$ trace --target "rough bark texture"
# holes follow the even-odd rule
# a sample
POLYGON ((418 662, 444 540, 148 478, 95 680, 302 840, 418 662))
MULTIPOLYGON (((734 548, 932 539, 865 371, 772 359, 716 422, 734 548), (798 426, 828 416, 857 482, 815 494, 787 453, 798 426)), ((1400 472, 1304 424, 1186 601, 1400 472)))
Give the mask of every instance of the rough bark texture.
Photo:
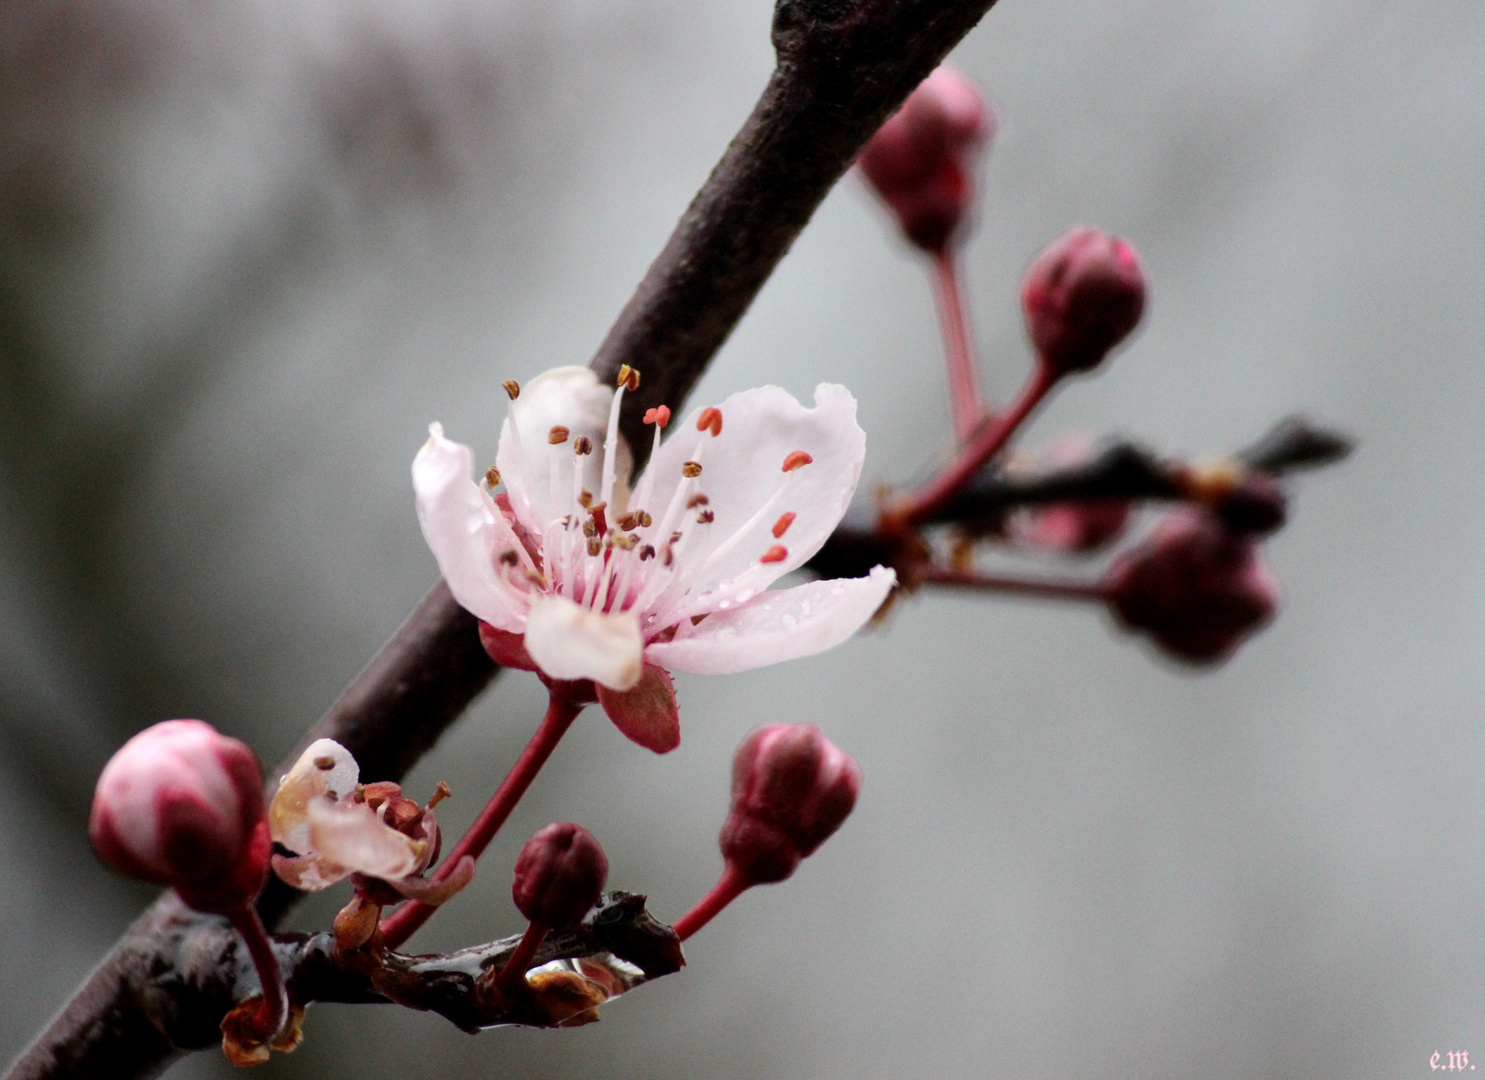
MULTIPOLYGON (((626 362, 645 373, 642 387, 627 404, 624 429, 641 460, 650 445, 638 420, 647 406, 664 403, 678 408, 791 244, 870 135, 993 4, 994 0, 778 0, 773 31, 778 65, 755 109, 682 219, 596 355, 592 366, 608 379, 626 362)), ((10 1080, 77 1076, 144 1077, 156 1075, 184 1051, 206 1043, 183 1032, 214 1030, 227 997, 205 993, 174 966, 168 945, 204 922, 167 893, 138 920, 77 994, 8 1072, 10 1080)), ((368 779, 399 779, 488 683, 497 670, 480 647, 474 621, 439 585, 301 743, 332 736, 352 750, 368 779)), ((259 903, 267 924, 274 926, 296 894, 275 881, 259 903)))

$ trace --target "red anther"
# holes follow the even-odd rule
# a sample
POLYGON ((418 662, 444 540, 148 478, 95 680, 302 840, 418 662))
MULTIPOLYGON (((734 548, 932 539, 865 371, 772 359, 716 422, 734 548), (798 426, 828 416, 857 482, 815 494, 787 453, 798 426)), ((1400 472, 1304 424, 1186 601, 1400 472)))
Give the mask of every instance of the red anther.
POLYGON ((514 868, 513 899, 524 918, 550 929, 567 929, 577 924, 599 899, 608 874, 607 859, 599 843, 589 831, 573 823, 557 822, 542 828, 529 839, 521 851, 514 868))
POLYGON ((722 429, 722 415, 719 409, 712 407, 708 407, 703 410, 698 419, 696 427, 698 431, 705 431, 709 430, 714 437, 720 436, 722 429))
POLYGON ((711 524, 715 519, 715 512, 709 509, 706 509, 699 512, 696 519, 699 524, 711 524))
POLYGON ((1053 242, 1036 257, 1023 278, 1021 296, 1028 334, 1042 364, 1057 377, 1094 368, 1135 328, 1142 314, 1146 295, 1146 281, 1136 253, 1130 243, 1095 228, 1074 228, 1053 242))
POLYGON ((787 549, 781 545, 775 545, 770 548, 761 556, 759 561, 763 563, 776 563, 784 561, 787 557, 787 549))
POLYGON ((865 177, 892 210, 909 241, 933 254, 945 251, 970 212, 975 196, 974 168, 982 149, 994 136, 997 120, 976 89, 963 75, 945 65, 931 73, 869 141, 858 161, 865 177))
POLYGON ((791 472, 805 465, 811 464, 813 460, 812 456, 804 451, 797 450, 787 455, 782 466, 782 472, 791 472))
POLYGON ((549 444, 554 445, 559 445, 566 442, 569 437, 570 432, 567 427, 560 425, 553 425, 549 432, 548 439, 549 444))
POLYGON ((1280 589, 1276 578, 1262 559, 1257 540, 1251 535, 1234 532, 1209 510, 1187 507, 1170 512, 1146 541, 1117 558, 1111 566, 1103 588, 1115 616, 1127 629, 1144 632, 1166 651, 1190 663, 1216 663, 1228 657, 1248 637, 1270 621, 1278 608, 1280 589))
POLYGON ((856 762, 825 739, 814 724, 764 726, 752 732, 737 749, 733 762, 731 811, 719 838, 725 861, 752 884, 781 881, 790 876, 801 860, 814 852, 842 824, 855 805, 861 787, 861 774, 856 762))
POLYGON ((687 502, 687 508, 692 509, 698 506, 703 506, 709 504, 709 497, 703 493, 698 492, 690 497, 687 502))
POLYGON ((645 425, 656 424, 662 429, 667 426, 672 412, 667 406, 662 405, 647 410, 642 418, 645 425))
POLYGON ((780 516, 772 528, 772 532, 775 538, 782 538, 797 516, 795 512, 787 512, 780 516))
POLYGON ((129 876, 175 888, 185 902, 198 910, 226 914, 236 913, 257 896, 266 881, 271 848, 260 767, 254 754, 243 742, 227 737, 200 720, 173 720, 154 725, 129 739, 106 765, 98 781, 89 822, 89 835, 99 856, 114 869, 129 876))

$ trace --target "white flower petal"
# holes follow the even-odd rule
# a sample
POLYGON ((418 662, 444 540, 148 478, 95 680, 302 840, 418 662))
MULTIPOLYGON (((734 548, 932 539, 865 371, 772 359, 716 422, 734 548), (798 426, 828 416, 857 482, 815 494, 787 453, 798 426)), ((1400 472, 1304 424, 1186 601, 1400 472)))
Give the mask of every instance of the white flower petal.
POLYGON ((440 424, 430 425, 430 436, 414 460, 412 471, 418 517, 426 540, 455 599, 477 617, 501 629, 518 633, 524 627, 525 598, 504 578, 499 560, 502 552, 515 551, 526 558, 511 527, 488 494, 473 480, 471 448, 444 438, 440 424))
MULTIPOLYGON (((688 514, 680 531, 695 531, 681 544, 682 562, 677 581, 659 605, 666 618, 645 628, 652 633, 681 617, 741 604, 816 554, 843 517, 857 485, 865 454, 865 434, 856 421, 856 400, 843 386, 822 383, 815 390, 815 406, 807 409, 781 388, 768 386, 735 394, 722 404, 723 430, 707 447, 698 489, 707 496, 714 521, 698 525, 695 514, 688 514), (809 454, 813 461, 787 474, 781 470, 785 459, 797 450, 809 454), (775 546, 783 548, 786 555, 774 563, 758 561, 775 546), (795 515, 780 537, 773 533, 784 514, 795 515)), ((695 430, 698 409, 665 442, 649 467, 657 471, 648 501, 663 508, 680 481, 682 463, 694 457, 698 439, 713 439, 695 430)))
POLYGON ((763 594, 733 610, 713 613, 694 626, 686 620, 672 642, 649 645, 645 651, 647 661, 674 670, 708 674, 734 673, 818 653, 845 641, 870 619, 888 595, 896 579, 894 571, 878 566, 865 578, 825 580, 763 594))
POLYGON ((351 870, 388 880, 401 878, 417 871, 428 842, 413 839, 389 826, 365 803, 317 800, 309 804, 310 839, 313 850, 325 859, 351 870))
POLYGON ((348 795, 357 786, 359 767, 349 751, 339 743, 329 739, 318 739, 307 747, 290 771, 283 776, 269 807, 270 837, 294 853, 305 854, 311 852, 309 806, 313 802, 328 803, 348 795))
MULTIPOLYGON (((614 388, 600 384, 595 374, 586 367, 568 366, 547 370, 522 387, 503 426, 496 460, 517 517, 529 532, 540 537, 551 522, 575 511, 574 467, 582 468, 582 486, 594 494, 595 500, 600 496, 604 441, 614 388), (584 435, 593 442, 593 453, 580 457, 574 454, 573 442, 584 435), (553 427, 567 428, 568 438, 559 445, 548 441, 553 427)), ((625 490, 633 462, 626 445, 620 438, 616 485, 625 490)), ((622 505, 622 496, 616 495, 615 502, 622 505)))
POLYGON ((588 610, 561 596, 533 597, 526 628, 525 643, 529 655, 548 677, 559 680, 590 679, 612 689, 621 691, 631 689, 640 680, 644 645, 637 616, 632 612, 607 614, 588 610))

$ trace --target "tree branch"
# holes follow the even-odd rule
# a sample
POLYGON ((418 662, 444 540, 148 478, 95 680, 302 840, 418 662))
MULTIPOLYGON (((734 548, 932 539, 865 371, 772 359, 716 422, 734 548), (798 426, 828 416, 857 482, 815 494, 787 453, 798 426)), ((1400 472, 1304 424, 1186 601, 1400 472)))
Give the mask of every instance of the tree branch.
MULTIPOLYGON (((623 363, 642 370, 646 379, 625 410, 625 433, 640 463, 650 449, 639 419, 650 404, 679 407, 784 254, 870 135, 993 4, 994 0, 779 0, 772 29, 778 64, 759 102, 682 219, 593 360, 593 368, 610 381, 623 363)), ((439 584, 302 742, 335 737, 358 758, 363 776, 399 780, 497 672, 480 647, 474 621, 439 584)), ((7 1073, 8 1080, 107 1075, 122 1078, 156 1076, 183 1051, 206 1044, 174 1041, 176 1026, 159 1019, 161 988, 179 984, 182 976, 164 943, 212 920, 190 912, 168 893, 140 917, 69 1003, 7 1073)), ((297 894, 274 880, 258 905, 268 926, 274 926, 297 894)), ((193 1008, 192 1023, 216 1029, 224 998, 206 995, 176 1007, 193 1008)))

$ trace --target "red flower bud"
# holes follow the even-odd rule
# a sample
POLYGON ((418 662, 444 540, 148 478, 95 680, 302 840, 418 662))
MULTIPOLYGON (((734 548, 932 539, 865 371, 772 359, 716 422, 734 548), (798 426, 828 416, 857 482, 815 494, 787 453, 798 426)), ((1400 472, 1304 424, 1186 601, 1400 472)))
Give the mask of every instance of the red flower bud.
POLYGON ((607 879, 608 865, 606 857, 596 838, 587 830, 573 823, 557 822, 540 829, 526 843, 516 861, 512 895, 518 909, 530 922, 552 929, 565 929, 576 925, 597 902, 607 879))
POLYGON ((740 745, 733 760, 732 808, 720 834, 721 851, 731 870, 752 884, 782 881, 792 875, 799 862, 814 851, 839 828, 853 808, 860 791, 861 775, 856 762, 825 739, 813 724, 771 725, 754 730, 740 745))
POLYGON ((1030 338, 1041 362, 1057 377, 1095 368, 1137 325, 1145 305, 1146 283, 1135 249, 1127 242, 1095 228, 1073 228, 1044 249, 1030 265, 1022 281, 1022 304, 1030 338))
POLYGON ((974 167, 980 151, 993 138, 997 120, 976 89, 962 74, 943 65, 930 74, 873 136, 861 153, 859 163, 865 177, 892 210, 905 234, 915 245, 934 254, 944 250, 968 214, 975 198, 974 167))
POLYGON ((1270 621, 1277 610, 1280 589, 1276 578, 1261 558, 1257 541, 1250 535, 1231 531, 1209 511, 1189 507, 1170 512, 1145 543, 1119 556, 1110 567, 1105 586, 1113 612, 1125 628, 1145 632, 1168 652, 1191 663, 1215 663, 1228 657, 1244 639, 1270 621))
POLYGON ((255 898, 266 881, 271 846, 259 762, 250 748, 199 720, 170 720, 153 726, 130 738, 105 766, 97 785, 89 823, 90 839, 101 858, 117 871, 136 878, 174 887, 188 905, 199 910, 228 914, 255 898))

